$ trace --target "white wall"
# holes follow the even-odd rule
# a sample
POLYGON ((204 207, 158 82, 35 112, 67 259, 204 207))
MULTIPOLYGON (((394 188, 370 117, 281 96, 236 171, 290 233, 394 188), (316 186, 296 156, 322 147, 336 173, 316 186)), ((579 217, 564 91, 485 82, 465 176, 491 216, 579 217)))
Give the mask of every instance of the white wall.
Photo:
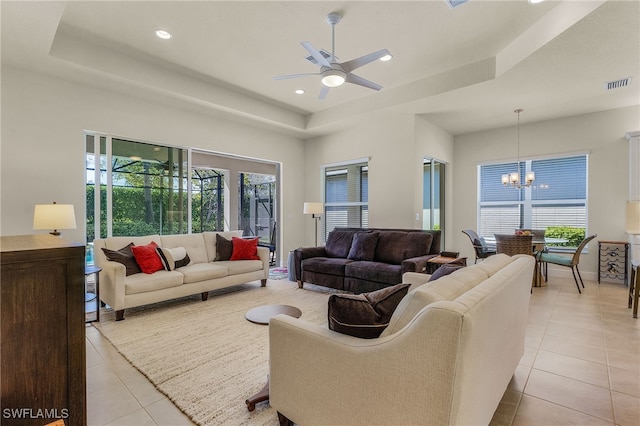
POLYGON ((118 93, 110 92, 14 68, 2 66, 2 123, 0 235, 18 235, 44 231, 32 231, 33 205, 40 203, 74 203, 79 229, 62 232, 63 236, 72 241, 83 242, 85 231, 85 150, 83 130, 94 130, 132 139, 176 146, 189 146, 215 151, 282 162, 282 205, 279 223, 286 223, 281 232, 284 253, 299 246, 304 219, 298 206, 302 206, 304 190, 304 148, 300 139, 259 128, 118 93))
MULTIPOLYGON (((328 164, 361 158, 369 158, 369 227, 422 228, 422 161, 425 156, 431 156, 445 162, 451 161, 453 152, 453 139, 450 135, 423 119, 410 114, 384 111, 360 120, 348 128, 331 134, 306 141, 305 159, 306 173, 306 183, 305 193, 310 201, 322 200, 322 187, 321 166, 328 164), (416 213, 420 215, 416 221, 416 213)), ((313 242, 313 229, 310 220, 305 229, 305 241, 313 242)))
MULTIPOLYGON (((626 132, 639 128, 640 106, 625 108, 523 125, 520 134, 520 158, 584 151, 590 151, 588 169, 588 233, 598 233, 598 239, 627 241, 624 231, 625 219, 625 204, 628 193, 628 144, 624 136, 626 132)), ((516 127, 509 127, 463 135, 455 138, 454 152, 453 201, 455 208, 453 214, 454 246, 473 260, 473 253, 468 238, 459 231, 466 228, 477 229, 477 164, 484 161, 516 159, 516 127)), ((587 272, 588 279, 595 279, 597 270, 597 243, 589 245, 589 253, 581 257, 581 271, 587 272)))

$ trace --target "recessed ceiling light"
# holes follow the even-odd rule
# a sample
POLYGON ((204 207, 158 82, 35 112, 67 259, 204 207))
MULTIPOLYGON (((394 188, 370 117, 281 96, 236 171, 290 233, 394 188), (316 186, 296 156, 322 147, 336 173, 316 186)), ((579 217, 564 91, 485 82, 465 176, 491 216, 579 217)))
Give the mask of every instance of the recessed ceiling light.
POLYGON ((301 89, 297 89, 296 91, 295 89, 295 93, 299 95, 301 95, 305 93, 305 90, 301 89))
POLYGON ((156 36, 162 39, 170 39, 172 36, 172 34, 165 30, 161 29, 156 29, 155 32, 156 36))
POLYGON ((386 55, 380 58, 380 61, 389 61, 391 60, 393 56, 391 54, 387 54, 389 55, 386 55))
POLYGON ((542 2, 545 0, 528 0, 530 4, 537 4, 542 2))

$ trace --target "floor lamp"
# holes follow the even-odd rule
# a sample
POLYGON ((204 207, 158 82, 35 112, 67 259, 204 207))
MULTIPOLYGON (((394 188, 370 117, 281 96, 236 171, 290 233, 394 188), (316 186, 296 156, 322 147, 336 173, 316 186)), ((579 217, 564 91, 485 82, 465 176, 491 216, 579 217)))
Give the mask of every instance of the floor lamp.
POLYGON ((324 213, 324 208, 323 203, 319 202, 304 202, 304 206, 303 211, 304 214, 311 214, 314 220, 315 224, 315 246, 318 246, 317 239, 317 226, 322 214, 324 213))

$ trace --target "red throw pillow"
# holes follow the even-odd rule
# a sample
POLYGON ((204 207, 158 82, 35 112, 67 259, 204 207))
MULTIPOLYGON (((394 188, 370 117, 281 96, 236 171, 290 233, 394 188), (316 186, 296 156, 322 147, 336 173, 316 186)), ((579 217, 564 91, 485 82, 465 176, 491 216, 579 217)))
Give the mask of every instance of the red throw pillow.
POLYGON ((250 239, 245 239, 236 237, 232 237, 233 251, 230 260, 260 260, 257 251, 258 238, 250 239))
POLYGON ((151 274, 155 272, 164 269, 160 258, 156 251, 158 246, 154 241, 149 244, 144 246, 132 246, 131 250, 137 263, 142 271, 147 274, 151 274))

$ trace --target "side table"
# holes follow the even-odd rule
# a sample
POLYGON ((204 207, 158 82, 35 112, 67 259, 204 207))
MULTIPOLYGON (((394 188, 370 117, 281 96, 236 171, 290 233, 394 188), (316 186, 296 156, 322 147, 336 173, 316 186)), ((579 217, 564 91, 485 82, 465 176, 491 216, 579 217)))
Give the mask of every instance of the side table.
MULTIPOLYGON (((92 275, 96 276, 95 277, 95 297, 96 313, 96 317, 94 320, 84 321, 87 322, 95 322, 100 320, 100 309, 99 286, 99 276, 102 268, 97 266, 91 265, 85 265, 85 290, 86 288, 86 278, 92 275)), ((94 299, 87 299, 85 291, 85 302, 94 299)))
POLYGON ((447 264, 454 264, 459 265, 466 266, 466 257, 449 257, 441 255, 427 260, 427 273, 431 274, 441 266, 447 264))

